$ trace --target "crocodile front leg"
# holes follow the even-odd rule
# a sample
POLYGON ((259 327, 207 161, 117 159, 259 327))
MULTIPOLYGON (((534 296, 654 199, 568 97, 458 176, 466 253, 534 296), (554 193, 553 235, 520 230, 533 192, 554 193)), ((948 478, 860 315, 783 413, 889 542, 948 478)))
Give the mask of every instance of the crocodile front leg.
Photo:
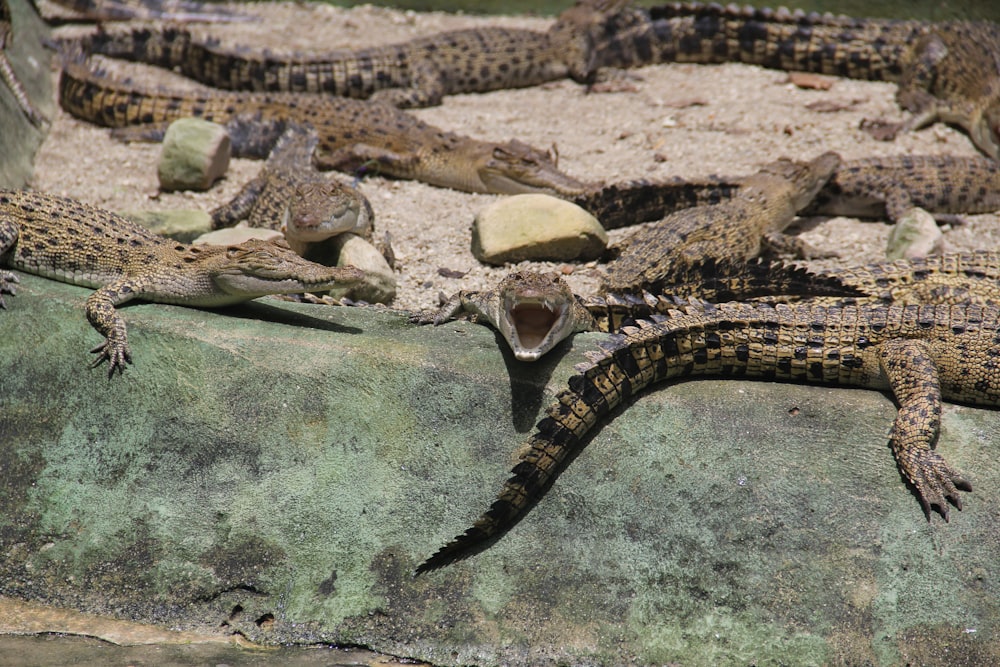
MULTIPOLYGON (((18 226, 12 220, 2 220, 0 223, 0 257, 11 252, 19 237, 20 233, 18 226)), ((0 308, 6 309, 6 304, 3 298, 3 294, 16 295, 16 289, 13 285, 19 282, 16 275, 10 271, 0 270, 0 308)))
POLYGON ((133 278, 122 278, 97 290, 86 301, 86 315, 92 326, 105 338, 105 342, 95 347, 90 352, 98 355, 91 365, 93 369, 105 361, 109 363, 108 377, 112 378, 116 371, 121 374, 127 365, 133 362, 127 339, 126 324, 116 310, 116 306, 133 299, 140 292, 140 286, 133 278))
POLYGON ((890 444, 902 472, 916 489, 927 517, 935 508, 947 522, 949 514, 947 500, 960 510, 962 505, 958 490, 972 491, 971 485, 932 448, 938 436, 941 413, 941 395, 938 371, 924 341, 901 339, 887 340, 881 347, 881 364, 899 405, 898 414, 893 424, 890 444))
POLYGON ((248 218, 267 185, 267 179, 259 175, 244 185, 240 192, 230 201, 215 208, 210 213, 212 229, 220 229, 234 226, 240 221, 248 218))

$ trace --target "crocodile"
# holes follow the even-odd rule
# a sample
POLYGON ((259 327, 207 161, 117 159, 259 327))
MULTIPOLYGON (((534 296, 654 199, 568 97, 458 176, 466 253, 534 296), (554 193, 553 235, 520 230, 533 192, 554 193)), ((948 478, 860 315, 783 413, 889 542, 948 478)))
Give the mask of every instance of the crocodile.
POLYGON ((462 316, 476 323, 488 324, 499 332, 518 361, 536 361, 571 335, 583 331, 616 332, 636 319, 649 318, 676 308, 678 297, 687 300, 726 301, 776 297, 790 299, 800 296, 836 298, 868 297, 864 281, 814 274, 803 268, 788 264, 757 261, 732 263, 710 259, 683 266, 671 276, 672 282, 659 293, 592 295, 583 298, 575 293, 558 273, 521 270, 508 274, 494 288, 487 290, 462 290, 447 299, 437 310, 415 313, 409 318, 412 323, 438 325, 462 316))
POLYGON ((902 155, 890 157, 864 158, 844 162, 819 192, 811 204, 799 213, 803 216, 838 216, 898 220, 915 206, 931 213, 940 222, 961 223, 960 214, 989 213, 1000 210, 1000 164, 989 158, 939 155, 902 155))
POLYGON ((781 159, 768 164, 757 173, 744 179, 737 195, 725 202, 682 210, 640 230, 627 240, 619 256, 607 264, 601 292, 626 293, 647 289, 655 291, 670 280, 671 273, 683 265, 710 259, 732 261, 747 260, 759 254, 763 244, 805 256, 818 256, 818 252, 801 241, 781 234, 794 220, 797 212, 809 204, 840 163, 837 153, 827 152, 807 163, 781 159))
MULTIPOLYGON (((162 237, 116 214, 71 199, 38 192, 0 190, 0 266, 97 290, 86 300, 86 315, 92 326, 106 339, 90 351, 98 355, 90 367, 107 362, 109 378, 132 362, 125 323, 115 307, 133 299, 198 307, 218 307, 242 302, 266 295, 322 290, 359 283, 365 275, 355 267, 333 268, 309 262, 292 251, 286 244, 253 240, 235 245, 189 245, 162 237)), ((16 294, 17 274, 3 269, 0 273, 0 294, 16 294)), ((0 308, 7 307, 0 295, 0 308)))
MULTIPOLYGON (((897 221, 911 208, 918 207, 927 211, 941 223, 962 224, 961 214, 989 213, 1000 210, 1000 165, 991 159, 977 156, 964 157, 945 155, 901 155, 844 160, 811 202, 800 212, 800 216, 840 216, 897 221)), ((692 180, 676 177, 655 181, 641 179, 597 185, 572 198, 572 202, 591 212, 608 230, 657 220, 683 209, 726 202, 737 194, 745 177, 713 176, 705 179, 692 180)))
POLYGON ((319 168, 352 171, 365 168, 393 177, 420 180, 429 184, 463 191, 502 194, 543 193, 569 197, 581 193, 586 185, 560 171, 552 155, 515 140, 502 143, 486 142, 439 129, 389 105, 344 98, 284 93, 227 92, 210 89, 191 91, 172 90, 118 79, 96 67, 92 61, 66 54, 58 86, 61 107, 76 117, 99 125, 120 129, 125 138, 160 139, 170 121, 193 115, 228 126, 235 156, 265 157, 288 124, 311 125, 320 137, 315 162, 319 168))
POLYGON ((280 230, 291 248, 305 257, 311 246, 343 233, 353 233, 370 240, 374 216, 370 203, 357 189, 323 176, 314 169, 311 158, 320 139, 313 129, 301 126, 294 126, 287 129, 277 141, 260 173, 229 202, 210 211, 213 229, 228 227, 246 219, 248 226, 280 230))
POLYGON ((567 383, 521 450, 520 460, 491 507, 463 532, 415 568, 418 575, 483 551, 500 538, 534 506, 609 414, 656 383, 704 377, 773 380, 867 388, 891 393, 899 407, 889 441, 901 473, 912 486, 929 520, 935 510, 948 521, 950 503, 961 510, 960 491, 971 491, 973 486, 934 449, 939 430, 943 399, 980 406, 1000 406, 1000 309, 981 306, 868 304, 831 307, 810 303, 778 305, 733 303, 684 307, 658 322, 641 322, 609 340, 567 383))
POLYGON ((413 314, 411 321, 415 323, 439 325, 461 314, 467 315, 472 321, 487 323, 500 332, 518 361, 536 361, 569 336, 577 332, 591 330, 596 326, 594 319, 559 274, 552 272, 543 273, 525 270, 512 272, 502 279, 494 289, 485 291, 463 290, 450 297, 437 311, 413 314))
POLYGON ((265 92, 304 92, 380 101, 402 108, 440 105, 443 96, 533 86, 568 77, 589 69, 589 26, 625 4, 624 0, 589 0, 575 5, 558 18, 548 31, 489 26, 443 32, 396 44, 304 54, 281 55, 265 51, 221 47, 215 38, 200 39, 188 30, 175 26, 146 27, 118 33, 103 30, 78 39, 85 51, 164 67, 216 88, 265 92))
POLYGON ((256 17, 212 6, 217 3, 203 3, 190 0, 51 0, 54 4, 69 10, 82 19, 94 21, 165 20, 181 22, 246 22, 260 20, 256 17))
POLYGON ((0 0, 0 78, 10 90, 21 110, 31 123, 37 127, 42 127, 46 120, 44 116, 32 102, 6 54, 6 49, 12 42, 12 18, 8 0, 0 0))
POLYGON ((627 8, 598 28, 591 59, 592 67, 630 67, 666 62, 707 63, 739 62, 784 70, 803 71, 896 83, 896 103, 911 114, 903 124, 874 123, 879 138, 891 139, 901 131, 915 130, 941 120, 962 128, 981 152, 994 159, 1000 159, 1000 25, 985 21, 935 22, 780 14, 774 11, 693 3, 674 3, 646 9, 627 8))

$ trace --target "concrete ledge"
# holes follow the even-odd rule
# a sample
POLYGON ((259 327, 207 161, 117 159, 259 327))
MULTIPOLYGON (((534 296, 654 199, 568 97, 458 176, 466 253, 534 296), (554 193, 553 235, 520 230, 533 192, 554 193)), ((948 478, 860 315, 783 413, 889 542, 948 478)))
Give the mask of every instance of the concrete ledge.
POLYGON ((1000 412, 947 406, 939 450, 975 484, 951 523, 927 522, 896 469, 885 441, 895 406, 881 393, 765 383, 698 380, 649 392, 603 428, 529 516, 494 547, 464 563, 413 579, 413 567, 488 507, 540 413, 600 336, 588 333, 537 365, 514 362, 489 329, 464 323, 415 328, 401 314, 263 300, 220 312, 141 303, 124 309, 136 363, 117 379, 87 368, 87 350, 98 342, 81 309, 89 291, 26 275, 0 321, 0 595, 202 633, 241 633, 258 642, 359 644, 444 665, 791 664, 996 664, 1000 659, 998 563, 1000 559, 1000 412))

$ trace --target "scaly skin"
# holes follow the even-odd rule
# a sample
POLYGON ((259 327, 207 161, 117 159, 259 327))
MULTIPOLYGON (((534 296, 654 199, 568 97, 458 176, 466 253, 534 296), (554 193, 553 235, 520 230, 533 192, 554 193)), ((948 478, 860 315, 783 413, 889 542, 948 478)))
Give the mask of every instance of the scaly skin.
POLYGON ((870 264, 829 270, 818 275, 822 278, 837 281, 848 288, 857 290, 866 296, 857 298, 902 305, 941 304, 1000 306, 1000 251, 979 251, 974 252, 933 255, 922 258, 870 264))
POLYGON ((628 67, 665 62, 721 63, 740 62, 778 69, 803 71, 898 83, 897 102, 913 115, 900 126, 883 126, 881 135, 888 140, 900 131, 917 129, 939 120, 964 128, 980 151, 994 159, 1000 158, 1000 26, 986 21, 925 22, 864 19, 780 16, 773 11, 678 3, 644 10, 631 9, 609 19, 591 61, 594 67, 628 67))
POLYGON ((214 229, 232 226, 245 219, 249 226, 281 230, 291 248, 304 257, 313 245, 344 233, 353 233, 370 240, 374 216, 370 203, 358 190, 321 175, 313 168, 312 157, 319 138, 310 128, 290 127, 279 139, 259 174, 251 181, 229 202, 218 207, 210 212, 214 229))
POLYGON ((190 0, 52 0, 55 4, 70 10, 88 20, 99 21, 158 20, 166 20, 182 22, 238 22, 257 21, 256 17, 241 14, 214 7, 212 3, 203 3, 190 0))
POLYGON ((502 194, 539 193, 572 196, 584 191, 584 184, 559 171, 552 157, 520 142, 488 143, 441 130, 391 106, 349 99, 285 93, 242 93, 211 90, 192 92, 171 91, 117 80, 92 68, 89 62, 65 61, 60 79, 60 105, 74 116, 105 127, 139 130, 133 134, 141 138, 159 138, 168 123, 179 118, 194 116, 230 126, 235 154, 259 157, 268 153, 277 137, 289 125, 311 125, 320 138, 316 162, 319 167, 340 169, 351 172, 363 167, 393 177, 419 180, 434 185, 466 191, 502 194))
POLYGON ((901 155, 890 157, 868 158, 845 161, 821 190, 812 203, 801 212, 802 216, 822 215, 867 218, 886 218, 895 222, 914 206, 932 213, 940 221, 960 222, 959 214, 989 213, 1000 210, 1000 164, 990 159, 975 157, 901 155))
MULTIPOLYGON (((91 367, 109 362, 108 376, 122 372, 132 358, 127 339, 126 326, 115 307, 132 299, 200 307, 218 307, 246 301, 265 295, 325 290, 359 282, 365 274, 354 267, 330 268, 303 259, 284 244, 254 240, 231 246, 192 246, 161 237, 113 213, 72 200, 41 193, 18 191, 0 191, 0 259, 5 267, 97 290, 86 301, 86 315, 92 325, 106 340, 91 351, 98 355, 91 367)), ((15 293, 16 274, 0 270, 0 295, 15 293)), ((7 307, 0 297, 0 307, 7 307)))
POLYGON ((713 178, 697 181, 675 177, 664 181, 635 180, 608 184, 598 184, 572 198, 573 203, 585 209, 597 218, 605 229, 609 230, 661 219, 671 213, 685 209, 716 204, 732 199, 739 190, 738 179, 713 178))
POLYGON ((1000 406, 1000 366, 995 355, 1000 339, 1000 312, 996 307, 865 305, 836 308, 810 304, 772 306, 731 303, 676 311, 662 321, 627 329, 569 381, 524 447, 524 454, 492 506, 469 528, 420 565, 416 573, 430 571, 482 551, 508 531, 538 502, 571 458, 611 411, 655 383, 705 377, 775 380, 858 387, 891 392, 900 407, 889 440, 901 472, 913 486, 928 516, 935 510, 948 520, 948 502, 961 509, 959 490, 971 491, 971 485, 933 449, 939 431, 942 399, 983 406, 1000 406))
POLYGON ((808 205, 841 162, 835 153, 825 153, 810 162, 802 163, 782 159, 769 164, 758 173, 744 179, 737 195, 722 203, 683 210, 639 231, 627 240, 620 256, 608 264, 601 291, 608 293, 633 293, 645 290, 656 291, 671 281, 671 275, 685 266, 708 259, 729 262, 745 261, 758 255, 764 242, 775 248, 789 248, 801 256, 817 252, 781 234, 793 221, 797 212, 808 205))
POLYGON ((443 96, 533 86, 570 76, 589 67, 586 36, 592 23, 600 21, 603 14, 617 9, 621 2, 582 2, 565 12, 547 32, 491 26, 443 32, 402 43, 358 49, 283 56, 241 48, 223 48, 213 39, 199 39, 188 31, 174 26, 145 27, 118 33, 101 31, 77 40, 85 51, 161 66, 217 88, 263 92, 305 92, 378 101, 401 107, 426 107, 440 104, 443 96))
POLYGON ((558 274, 523 270, 510 273, 493 289, 482 291, 460 291, 447 300, 438 310, 412 315, 411 321, 418 324, 440 324, 464 315, 474 322, 488 324, 500 332, 517 359, 521 361, 536 361, 574 333, 585 331, 617 332, 627 323, 665 313, 677 307, 677 297, 715 302, 750 299, 778 295, 787 298, 803 295, 845 298, 867 296, 861 289, 849 286, 839 277, 825 277, 791 265, 765 263, 757 261, 733 265, 709 260, 686 267, 673 276, 674 281, 659 294, 644 292, 639 295, 614 295, 578 297, 558 274))
MULTIPOLYGON (((901 155, 843 161, 812 202, 800 212, 801 216, 847 216, 864 218, 898 220, 909 208, 918 207, 929 212, 940 221, 961 223, 960 214, 986 213, 1000 210, 1000 165, 988 158, 935 155, 901 155)), ((573 198, 573 202, 595 215, 607 230, 657 220, 683 209, 726 202, 734 197, 745 177, 714 177, 697 182, 675 177, 664 181, 637 180, 596 186, 573 198)))

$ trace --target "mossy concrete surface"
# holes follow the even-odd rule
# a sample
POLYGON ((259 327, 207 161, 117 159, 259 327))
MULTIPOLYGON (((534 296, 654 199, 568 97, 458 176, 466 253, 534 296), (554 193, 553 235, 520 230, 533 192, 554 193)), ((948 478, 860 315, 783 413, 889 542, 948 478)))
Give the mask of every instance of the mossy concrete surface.
POLYGON ((604 427, 527 518, 488 551, 451 567, 413 579, 414 567, 488 507, 511 466, 513 453, 599 334, 585 334, 537 365, 515 363, 490 329, 464 323, 418 328, 396 313, 261 300, 219 312, 143 303, 123 308, 135 361, 121 378, 88 368, 88 350, 99 341, 81 310, 89 291, 26 275, 0 320, 0 595, 190 630, 243 633, 255 642, 357 644, 438 664, 927 665, 1000 665, 1000 581, 1000 412, 948 405, 939 449, 976 487, 950 521, 926 520, 885 447, 894 404, 879 392, 734 381, 699 381, 663 387, 642 397, 604 427))
MULTIPOLYGON (((52 117, 55 111, 50 72, 51 53, 42 45, 48 34, 48 29, 28 0, 8 0, 12 16, 13 36, 5 50, 6 55, 33 103, 40 112, 48 118, 52 117)), ((44 137, 43 130, 36 128, 22 111, 11 90, 0 79, 0 188, 22 188, 33 173, 33 159, 44 137)))

